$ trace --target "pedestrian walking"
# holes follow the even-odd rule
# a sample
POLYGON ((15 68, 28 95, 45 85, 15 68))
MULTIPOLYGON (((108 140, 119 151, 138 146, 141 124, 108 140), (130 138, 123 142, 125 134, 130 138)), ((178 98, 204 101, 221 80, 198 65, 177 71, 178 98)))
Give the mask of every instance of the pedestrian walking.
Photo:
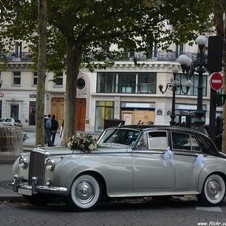
POLYGON ((59 124, 55 117, 55 115, 52 115, 51 124, 52 124, 51 129, 51 144, 54 145, 55 141, 56 134, 59 127, 59 124))
POLYGON ((49 144, 48 145, 48 146, 52 146, 51 137, 51 127, 52 125, 51 120, 51 116, 50 114, 44 117, 45 136, 45 143, 49 144))

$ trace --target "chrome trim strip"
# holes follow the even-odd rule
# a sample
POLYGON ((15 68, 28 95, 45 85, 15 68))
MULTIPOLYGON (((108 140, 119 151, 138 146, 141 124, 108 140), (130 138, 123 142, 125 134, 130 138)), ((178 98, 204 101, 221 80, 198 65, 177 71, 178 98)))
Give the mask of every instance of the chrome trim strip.
POLYGON ((11 184, 12 187, 15 192, 18 192, 19 189, 26 190, 30 190, 32 195, 39 193, 46 193, 50 194, 63 195, 67 193, 68 189, 65 187, 48 186, 40 185, 36 185, 38 179, 35 177, 32 178, 32 185, 23 184, 20 178, 16 175, 14 176, 14 180, 11 184))
POLYGON ((65 187, 58 187, 42 186, 36 186, 35 188, 37 192, 42 193, 54 194, 63 195, 66 193, 68 189, 65 187))

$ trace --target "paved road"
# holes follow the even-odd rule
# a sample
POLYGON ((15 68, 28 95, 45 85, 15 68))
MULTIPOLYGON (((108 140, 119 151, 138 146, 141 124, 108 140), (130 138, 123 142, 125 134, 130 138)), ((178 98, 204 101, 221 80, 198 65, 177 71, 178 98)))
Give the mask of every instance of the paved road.
POLYGON ((94 210, 90 212, 71 212, 64 204, 60 205, 36 206, 32 206, 27 203, 17 202, 0 203, 0 225, 3 226, 34 226, 38 225, 53 226, 117 226, 179 226, 221 226, 226 225, 226 205, 214 208, 206 208, 200 207, 196 200, 180 200, 176 199, 171 201, 163 203, 161 202, 150 201, 136 202, 137 201, 122 202, 102 203, 94 210))

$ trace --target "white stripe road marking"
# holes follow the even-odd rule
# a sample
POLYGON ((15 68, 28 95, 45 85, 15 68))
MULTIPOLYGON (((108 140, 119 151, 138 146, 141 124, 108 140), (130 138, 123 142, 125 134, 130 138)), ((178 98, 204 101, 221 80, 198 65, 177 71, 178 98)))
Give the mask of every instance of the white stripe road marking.
POLYGON ((201 211, 218 212, 223 212, 221 208, 219 207, 196 207, 196 210, 201 211))
POLYGON ((222 83, 222 80, 218 80, 214 79, 213 78, 212 83, 222 83))

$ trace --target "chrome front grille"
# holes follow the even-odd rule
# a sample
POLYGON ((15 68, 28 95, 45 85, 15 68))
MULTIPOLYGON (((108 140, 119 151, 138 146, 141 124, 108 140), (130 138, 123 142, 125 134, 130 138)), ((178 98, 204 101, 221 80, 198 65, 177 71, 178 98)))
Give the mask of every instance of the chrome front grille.
POLYGON ((37 180, 37 185, 42 185, 44 184, 45 168, 45 163, 46 155, 43 153, 35 151, 32 151, 30 155, 30 159, 29 170, 28 184, 31 185, 32 183, 32 177, 37 177, 38 181, 37 180))

